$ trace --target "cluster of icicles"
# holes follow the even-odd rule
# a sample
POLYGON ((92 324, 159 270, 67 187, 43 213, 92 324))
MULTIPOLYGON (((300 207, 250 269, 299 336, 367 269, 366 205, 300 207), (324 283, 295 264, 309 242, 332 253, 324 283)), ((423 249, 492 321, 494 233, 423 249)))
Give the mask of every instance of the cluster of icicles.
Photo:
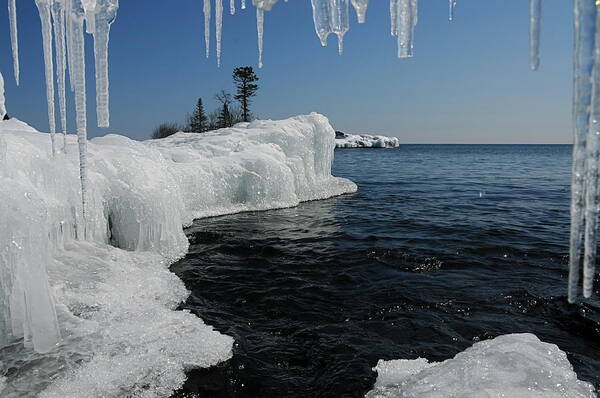
MULTIPOLYGON (((574 303, 579 293, 579 282, 583 273, 583 297, 591 297, 593 287, 597 242, 597 222, 600 200, 598 187, 600 171, 600 11, 600 0, 574 0, 575 51, 574 58, 574 91, 573 108, 574 132, 570 251, 569 301, 574 303)), ((86 159, 86 133, 87 127, 86 108, 84 30, 93 35, 96 72, 96 95, 98 127, 109 126, 108 95, 108 43, 110 27, 116 16, 120 0, 35 0, 41 21, 46 75, 48 110, 53 155, 57 153, 55 133, 53 39, 56 56, 56 76, 62 133, 66 134, 65 74, 67 70, 71 87, 75 94, 76 119, 78 138, 83 211, 85 216, 87 182, 86 159)), ((369 0, 311 0, 315 30, 322 45, 326 45, 329 34, 337 35, 339 52, 343 52, 343 39, 350 25, 349 4, 355 9, 359 23, 365 23, 369 0)), ((397 37, 399 58, 412 57, 414 32, 418 19, 418 0, 390 0, 391 35, 397 37)), ((206 55, 210 54, 211 1, 214 1, 217 62, 220 66, 223 5, 224 0, 203 0, 206 55)), ((539 64, 540 27, 542 0, 530 0, 530 35, 531 69, 536 70, 539 64)), ((278 0, 253 0, 257 15, 259 68, 262 64, 264 11, 269 11, 278 0)), ((15 78, 18 85, 19 67, 16 10, 16 0, 8 0, 15 78)), ((448 0, 449 19, 452 20, 457 0, 448 0)), ((230 14, 236 12, 236 0, 230 0, 230 14)), ((242 9, 246 9, 246 0, 240 0, 242 9)), ((65 139, 61 148, 65 149, 65 139)))
MULTIPOLYGON (((84 33, 93 34, 96 76, 96 98, 98 127, 109 127, 108 86, 108 46, 110 27, 116 16, 120 0, 35 0, 39 13, 42 31, 49 124, 53 157, 59 150, 66 151, 67 118, 66 111, 66 75, 68 70, 70 88, 74 93, 76 113, 76 123, 80 161, 80 174, 82 194, 82 206, 84 217, 86 210, 87 175, 86 164, 87 125, 86 104, 86 90, 84 33), (61 127, 63 135, 62 146, 58 143, 56 138, 54 73, 55 67, 61 127)), ((16 0, 8 0, 11 39, 15 80, 19 85, 19 57, 16 0)))

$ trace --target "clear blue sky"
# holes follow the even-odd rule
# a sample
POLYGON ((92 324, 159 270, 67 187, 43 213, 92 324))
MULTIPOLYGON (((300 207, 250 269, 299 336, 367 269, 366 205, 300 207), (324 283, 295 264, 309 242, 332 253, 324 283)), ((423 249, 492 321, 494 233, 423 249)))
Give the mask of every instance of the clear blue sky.
MULTIPOLYGON (((287 3, 281 1, 266 15, 264 68, 259 71, 260 89, 252 109, 258 117, 276 119, 313 111, 326 114, 336 129, 352 132, 370 132, 399 136, 402 143, 569 143, 571 139, 570 115, 572 34, 571 1, 544 1, 540 71, 529 71, 528 36, 528 2, 524 0, 458 0, 455 22, 447 21, 447 0, 421 0, 415 44, 415 59, 397 60, 395 39, 389 36, 389 8, 387 0, 371 0, 366 25, 357 25, 352 9, 352 26, 346 37, 345 53, 338 57, 335 36, 330 36, 329 46, 322 49, 314 32, 310 0, 291 0, 287 3)), ((147 138, 154 126, 165 121, 182 122, 198 97, 203 97, 209 110, 216 106, 212 96, 221 88, 232 90, 231 71, 237 65, 256 65, 257 53, 254 7, 250 7, 230 17, 225 1, 222 68, 217 68, 213 50, 211 59, 204 58, 202 0, 123 0, 111 33, 110 52, 111 103, 111 128, 96 128, 93 76, 92 41, 88 37, 88 97, 90 137, 116 132, 138 139, 147 138)), ((21 59, 21 86, 16 88, 12 74, 7 6, 0 6, 1 42, 0 70, 5 77, 8 112, 46 132, 47 125, 40 24, 33 0, 19 0, 18 7, 21 59)), ((74 127, 73 102, 69 99, 70 129, 74 127)))

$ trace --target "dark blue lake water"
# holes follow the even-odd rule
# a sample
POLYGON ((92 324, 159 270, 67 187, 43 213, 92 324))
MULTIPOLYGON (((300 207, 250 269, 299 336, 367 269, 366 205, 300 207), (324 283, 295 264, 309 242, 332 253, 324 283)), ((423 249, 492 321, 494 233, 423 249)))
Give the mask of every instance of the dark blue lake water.
MULTIPOLYGON (((566 351, 579 377, 600 387, 600 301, 596 299, 570 306, 566 299, 569 215, 570 145, 405 145, 398 149, 336 150, 334 175, 350 178, 359 185, 358 193, 322 201, 306 203, 295 208, 198 220, 187 232, 192 244, 189 255, 172 267, 193 293, 184 305, 220 331, 235 338, 234 358, 215 369, 191 372, 184 390, 201 396, 292 397, 360 397, 372 387, 376 375, 371 370, 378 360, 423 357, 436 361, 449 358, 480 340, 507 333, 530 332, 566 351)), ((600 285, 596 280, 596 296, 600 285)))

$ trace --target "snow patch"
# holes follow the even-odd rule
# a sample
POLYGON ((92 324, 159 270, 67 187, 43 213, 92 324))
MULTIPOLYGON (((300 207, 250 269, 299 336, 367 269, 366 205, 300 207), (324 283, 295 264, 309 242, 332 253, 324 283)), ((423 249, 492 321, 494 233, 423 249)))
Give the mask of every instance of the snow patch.
POLYGON ((89 141, 89 187, 85 220, 82 211, 76 136, 67 136, 68 151, 52 157, 48 136, 15 119, 0 122, 0 247, 0 345, 2 352, 0 375, 13 368, 2 396, 12 397, 36 393, 42 397, 123 396, 165 397, 184 383, 186 368, 211 366, 231 357, 232 338, 222 335, 189 312, 173 310, 189 295, 182 282, 168 270, 168 265, 185 254, 189 245, 181 227, 196 218, 245 211, 289 207, 306 200, 321 199, 357 190, 354 182, 331 176, 335 133, 324 116, 313 114, 280 121, 257 121, 204 134, 179 133, 165 139, 138 142, 122 136, 110 135, 89 141))
POLYGON ((590 384, 579 380, 567 358, 566 354, 555 345, 542 342, 533 334, 510 334, 477 343, 453 358, 439 363, 429 363, 426 359, 385 361, 380 360, 374 370, 379 373, 373 390, 366 394, 367 398, 434 397, 479 397, 576 398, 596 398, 594 387, 590 384))

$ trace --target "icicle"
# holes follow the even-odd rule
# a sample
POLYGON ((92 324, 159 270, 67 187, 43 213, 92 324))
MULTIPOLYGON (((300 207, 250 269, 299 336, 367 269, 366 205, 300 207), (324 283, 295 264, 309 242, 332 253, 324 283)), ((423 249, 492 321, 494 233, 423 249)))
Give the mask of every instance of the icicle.
POLYGON ((71 32, 71 41, 69 49, 72 61, 72 72, 71 79, 75 92, 76 120, 78 139, 80 170, 80 174, 82 197, 82 206, 84 221, 87 213, 87 192, 88 188, 87 169, 87 126, 86 103, 85 53, 84 29, 83 27, 84 19, 84 10, 81 0, 71 0, 71 5, 70 12, 67 17, 68 21, 68 28, 71 32))
POLYGON ((204 14, 204 26, 205 48, 205 52, 207 59, 210 54, 210 31, 211 9, 211 5, 210 0, 204 0, 203 12, 204 14))
POLYGON ((329 0, 329 4, 331 32, 337 35, 338 41, 338 49, 340 56, 343 52, 343 41, 345 33, 349 30, 349 0, 329 0))
POLYGON ((397 0, 397 16, 398 20, 397 24, 398 48, 398 58, 407 58, 413 56, 413 47, 414 29, 417 23, 418 9, 417 0, 397 0))
POLYGON ((597 241, 598 213, 600 202, 598 185, 600 168, 600 12, 596 12, 594 63, 592 75, 592 85, 590 124, 586 142, 586 153, 585 198, 585 223, 583 269, 583 297, 588 298, 592 295, 597 249, 597 241))
POLYGON ((455 10, 457 0, 449 0, 449 21, 453 21, 454 17, 454 8, 455 10))
POLYGON ((263 49, 264 27, 264 10, 260 8, 256 8, 257 14, 256 13, 257 22, 258 45, 259 58, 258 65, 259 69, 263 67, 263 49))
POLYGON ((235 7, 235 0, 230 0, 230 15, 234 15, 236 10, 235 7))
POLYGON ((539 56, 540 36, 541 9, 542 5, 542 0, 530 0, 530 65, 532 70, 537 70, 539 66, 540 60, 539 56))
POLYGON ((109 127, 109 88, 108 65, 108 47, 111 24, 114 22, 119 5, 119 0, 98 0, 97 3, 94 17, 95 21, 95 27, 93 35, 94 39, 95 69, 96 67, 96 98, 98 127, 109 127))
POLYGON ((66 152, 67 117, 66 112, 66 95, 65 91, 66 58, 65 29, 65 15, 64 0, 55 0, 52 6, 52 15, 54 32, 56 55, 56 73, 58 89, 59 105, 61 125, 63 136, 63 152, 66 152))
POLYGON ((390 10, 391 32, 391 36, 397 36, 398 32, 397 26, 398 20, 398 1, 400 0, 390 0, 390 10))
POLYGON ((0 120, 1 122, 4 118, 7 112, 6 111, 5 103, 4 86, 4 80, 2 75, 0 71, 0 120))
POLYGON ((71 92, 75 91, 72 78, 73 74, 72 67, 73 63, 72 56, 72 51, 73 45, 72 40, 71 25, 69 22, 69 20, 72 8, 72 4, 74 0, 65 0, 65 17, 66 31, 67 57, 68 73, 71 92))
POLYGON ((47 103, 49 124, 52 148, 52 154, 54 157, 56 153, 55 134, 55 120, 54 87, 53 53, 52 42, 53 38, 51 17, 50 4, 50 0, 35 0, 41 22, 43 42, 44 62, 45 66, 46 88, 47 103))
POLYGON ((223 9, 222 0, 215 0, 215 16, 216 22, 215 20, 216 26, 216 44, 217 64, 220 68, 221 62, 221 45, 222 23, 223 9))
POLYGON ((357 19, 359 24, 365 23, 366 19, 366 13, 369 2, 369 0, 351 0, 353 6, 357 15, 357 19))
POLYGON ((322 46, 327 46, 327 37, 331 32, 330 15, 329 4, 329 0, 311 0, 313 12, 313 18, 315 29, 320 41, 322 46))
POLYGON ((16 4, 16 0, 8 0, 8 7, 10 27, 11 42, 13 61, 14 75, 17 86, 20 82, 19 50, 18 45, 18 32, 17 25, 16 4))
POLYGON ((86 33, 93 34, 95 30, 95 16, 97 0, 81 0, 83 5, 85 20, 86 29, 86 33))
POLYGON ((589 128, 592 83, 591 79, 593 63, 596 9, 594 2, 587 0, 575 0, 574 9, 575 50, 574 61, 574 85, 573 108, 574 134, 572 170, 570 251, 569 256, 569 267, 568 300, 572 303, 577 299, 580 274, 580 268, 583 231, 585 227, 584 212, 585 192, 584 188, 586 145, 586 138, 589 128))
POLYGON ((241 3, 241 9, 246 9, 246 0, 242 0, 241 3))

